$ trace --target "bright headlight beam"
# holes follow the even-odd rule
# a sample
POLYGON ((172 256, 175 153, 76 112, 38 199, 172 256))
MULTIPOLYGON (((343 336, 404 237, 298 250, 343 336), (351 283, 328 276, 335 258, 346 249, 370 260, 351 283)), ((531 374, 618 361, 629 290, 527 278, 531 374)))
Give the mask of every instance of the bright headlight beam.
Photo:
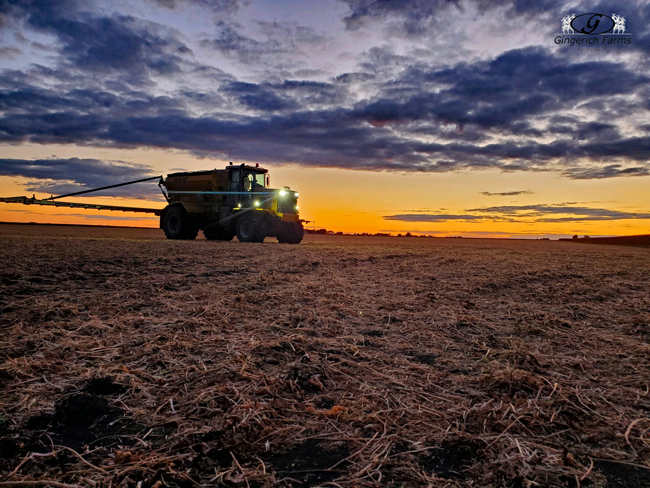
POLYGON ((255 207, 258 207, 260 203, 259 201, 255 201, 254 203, 255 207))
POLYGON ((280 190, 279 195, 283 197, 287 195, 287 194, 286 190, 280 190))

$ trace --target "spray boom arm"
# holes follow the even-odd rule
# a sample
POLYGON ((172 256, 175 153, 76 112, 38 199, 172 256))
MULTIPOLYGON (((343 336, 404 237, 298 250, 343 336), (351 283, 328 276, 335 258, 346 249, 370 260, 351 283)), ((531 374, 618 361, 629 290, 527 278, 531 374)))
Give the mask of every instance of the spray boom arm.
MULTIPOLYGON (((162 176, 155 176, 107 186, 56 196, 52 196, 46 199, 36 199, 35 196, 31 198, 25 196, 4 198, 0 198, 0 202, 5 203, 19 203, 27 205, 36 205, 73 208, 131 212, 150 213, 160 215, 163 209, 158 209, 109 205, 101 205, 71 202, 58 201, 58 199, 67 197, 76 196, 89 193, 148 181, 159 180, 158 184, 162 190, 163 180, 162 176)), ((163 193, 166 199, 169 197, 163 193)))

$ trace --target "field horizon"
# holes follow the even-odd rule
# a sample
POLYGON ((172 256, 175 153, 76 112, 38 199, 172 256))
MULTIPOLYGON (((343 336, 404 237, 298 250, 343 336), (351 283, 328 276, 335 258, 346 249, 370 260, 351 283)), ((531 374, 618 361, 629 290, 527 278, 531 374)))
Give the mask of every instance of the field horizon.
MULTIPOLYGON (((316 234, 314 229, 306 229, 305 236, 312 235, 323 235, 329 237, 340 237, 340 236, 365 238, 372 237, 384 237, 408 239, 408 238, 429 239, 456 239, 458 238, 480 240, 512 240, 535 241, 539 240, 564 241, 570 241, 573 239, 567 238, 548 238, 504 237, 490 237, 466 236, 460 235, 456 236, 438 235, 376 235, 364 233, 347 233, 337 234, 333 232, 329 234, 316 234)), ((18 222, 0 221, 0 225, 31 226, 78 227, 103 228, 134 229, 157 231, 160 238, 165 238, 163 231, 156 227, 129 226, 125 225, 89 224, 51 223, 29 222, 18 222)), ((633 235, 607 236, 585 236, 578 239, 580 242, 584 242, 585 238, 591 239, 593 244, 602 243, 609 243, 617 245, 650 246, 650 234, 635 234, 633 235), (618 239, 624 239, 628 240, 621 243, 614 241, 618 239)), ((202 232, 196 238, 200 240, 204 239, 202 232)), ((268 238, 268 242, 275 242, 275 238, 268 238)))

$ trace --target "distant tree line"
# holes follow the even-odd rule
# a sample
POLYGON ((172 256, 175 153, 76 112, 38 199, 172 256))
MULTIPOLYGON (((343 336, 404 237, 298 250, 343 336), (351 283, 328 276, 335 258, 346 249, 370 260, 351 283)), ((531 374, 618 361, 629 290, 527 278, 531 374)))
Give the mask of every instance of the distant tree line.
MULTIPOLYGON (((336 232, 324 228, 320 229, 305 229, 305 233, 309 234, 326 235, 338 235, 361 236, 386 237, 408 237, 431 238, 435 238, 435 235, 423 235, 413 234, 409 232, 402 234, 393 235, 389 233, 352 233, 336 232)), ((460 238, 462 236, 452 236, 460 238)))

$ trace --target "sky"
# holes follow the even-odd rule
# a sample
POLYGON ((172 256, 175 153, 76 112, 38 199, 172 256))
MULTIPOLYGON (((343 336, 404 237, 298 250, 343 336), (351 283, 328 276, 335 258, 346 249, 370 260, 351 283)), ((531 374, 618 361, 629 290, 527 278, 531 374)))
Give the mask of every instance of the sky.
MULTIPOLYGON (((375 0, 83 0, 0 0, 0 197, 25 195, 43 197, 183 170, 222 168, 230 162, 256 164, 270 169, 272 187, 288 186, 300 192, 300 210, 307 227, 347 232, 412 233, 443 236, 553 238, 580 235, 650 234, 650 2, 638 2, 375 0), (562 36, 562 17, 587 13, 624 17, 626 35, 562 36), (564 38, 598 39, 598 44, 556 43, 564 38)), ((156 217, 137 214, 0 204, 0 221, 158 226, 156 217)), ((69 200, 162 209, 164 201, 154 181, 69 200)))

